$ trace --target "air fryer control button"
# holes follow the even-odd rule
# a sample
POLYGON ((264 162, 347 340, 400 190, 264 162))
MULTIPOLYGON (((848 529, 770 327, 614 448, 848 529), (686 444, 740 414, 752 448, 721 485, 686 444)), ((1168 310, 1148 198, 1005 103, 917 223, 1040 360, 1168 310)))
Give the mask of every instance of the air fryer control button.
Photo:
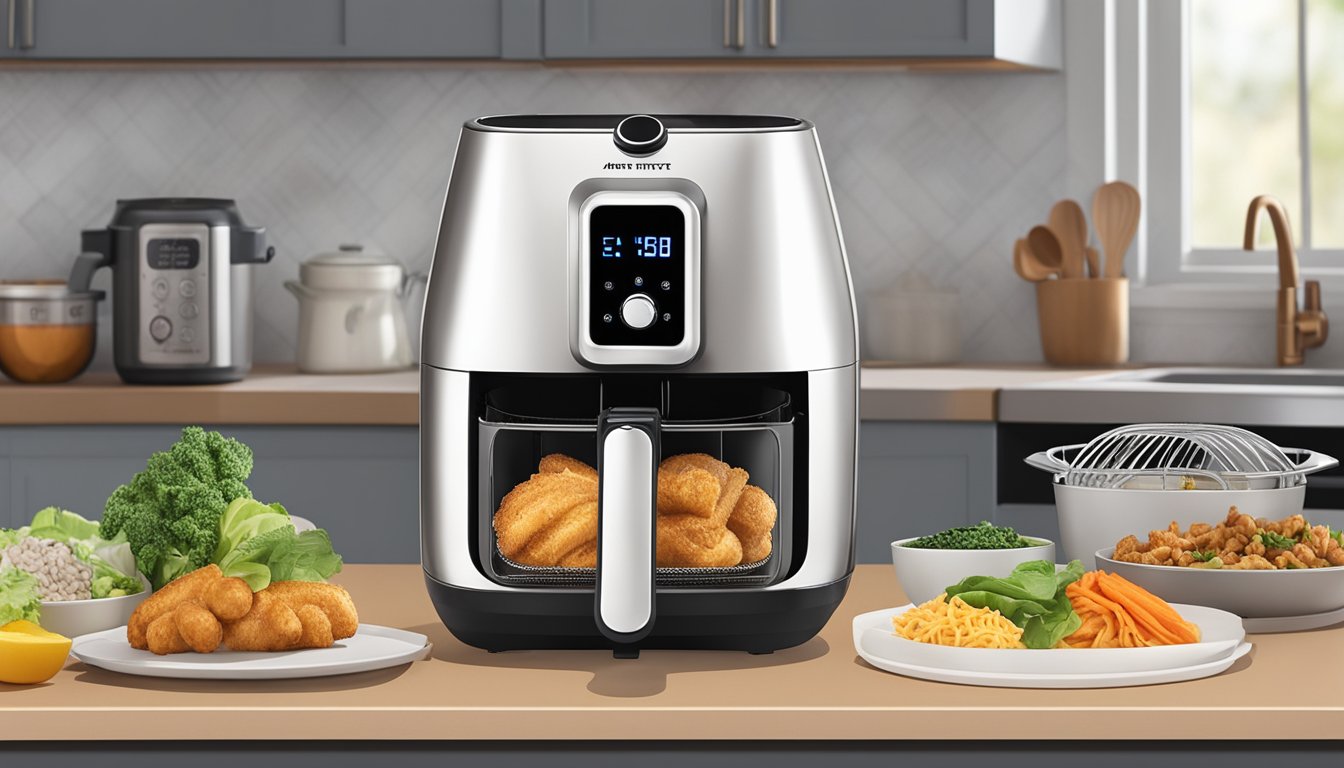
POLYGON ((633 115, 622 120, 616 127, 614 133, 614 142, 619 149, 628 154, 637 155, 647 155, 655 153, 667 143, 667 132, 663 124, 655 118, 647 115, 633 115))
POLYGON ((180 332, 180 338, 183 343, 191 344, 195 338, 195 331, 190 327, 183 327, 180 332))
POLYGON ((671 318, 671 313, 664 313, 662 317, 662 319, 666 322, 670 322, 671 318))
POLYGON ((614 319, 612 314, 606 313, 602 318, 604 323, 611 323, 614 319))
POLYGON ((665 291, 670 290, 671 286, 671 282, 667 280, 663 280, 660 285, 661 289, 665 291))
POLYGON ((196 297, 196 285, 194 281, 188 279, 182 281, 178 287, 179 294, 184 298, 190 299, 196 297))
POLYGON ((179 314, 185 319, 193 319, 198 316, 199 309, 197 305, 193 302, 188 301, 183 303, 179 310, 179 314))
POLYGON ((608 291, 613 290, 614 286, 613 281, 605 281, 603 285, 604 289, 608 291))
POLYGON ((154 298, 163 299, 167 297, 169 293, 169 287, 165 278, 157 278, 152 285, 152 291, 154 298))
POLYGON ((643 277, 636 276, 633 281, 635 287, 643 287, 644 283, 643 277))
POLYGON ((155 317, 150 321, 149 328, 149 332, 152 338, 160 343, 166 340, 172 334, 172 323, 168 318, 160 315, 155 317))
POLYGON ((626 299, 621 308, 621 318, 626 325, 635 329, 643 329, 652 325, 657 316, 657 309, 652 299, 642 294, 635 294, 626 299))

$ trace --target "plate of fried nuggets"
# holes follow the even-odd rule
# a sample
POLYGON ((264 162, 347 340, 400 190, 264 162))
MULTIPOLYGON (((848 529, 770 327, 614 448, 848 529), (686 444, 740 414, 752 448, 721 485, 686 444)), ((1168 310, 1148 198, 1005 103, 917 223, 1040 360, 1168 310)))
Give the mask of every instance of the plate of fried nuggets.
POLYGON ((224 577, 217 566, 210 565, 176 579, 149 597, 132 616, 127 626, 75 638, 71 653, 85 663, 119 672, 163 677, 257 679, 324 676, 385 668, 424 658, 430 648, 425 635, 360 623, 353 601, 343 587, 322 582, 279 581, 254 594, 244 580, 224 577))
POLYGON ((358 629, 358 613, 350 596, 341 586, 318 582, 294 581, 277 582, 254 594, 243 579, 224 577, 218 566, 211 564, 178 578, 147 598, 130 617, 125 634, 131 647, 161 655, 191 652, 208 654, 223 646, 229 650, 266 652, 331 647, 335 641, 352 637, 358 629))
MULTIPOLYGON (((770 556, 777 509, 774 501, 764 489, 749 484, 749 473, 701 452, 670 456, 660 463, 657 476, 656 565, 662 568, 722 568, 761 562, 770 556)), ((537 473, 504 496, 493 522, 500 553, 513 562, 534 567, 596 568, 599 482, 597 470, 582 461, 558 452, 541 458, 537 473)))

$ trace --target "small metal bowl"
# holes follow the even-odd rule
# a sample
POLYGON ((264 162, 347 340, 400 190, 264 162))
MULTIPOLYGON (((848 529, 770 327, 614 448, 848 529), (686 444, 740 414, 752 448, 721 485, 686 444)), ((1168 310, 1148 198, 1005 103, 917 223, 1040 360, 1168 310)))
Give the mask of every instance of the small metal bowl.
POLYGON ((13 380, 26 383, 58 383, 73 379, 86 369, 94 354, 96 339, 96 305, 105 295, 100 291, 73 292, 63 280, 44 281, 0 281, 0 371, 13 380))

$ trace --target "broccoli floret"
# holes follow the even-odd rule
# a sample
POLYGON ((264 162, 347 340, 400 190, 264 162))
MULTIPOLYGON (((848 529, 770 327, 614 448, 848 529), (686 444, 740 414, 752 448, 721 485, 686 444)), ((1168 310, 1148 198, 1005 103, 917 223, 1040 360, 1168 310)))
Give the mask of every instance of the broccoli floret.
POLYGON ((136 560, 137 569, 149 579, 156 589, 180 575, 208 564, 218 542, 218 523, 223 512, 235 498, 252 496, 245 483, 253 466, 252 450, 239 441, 199 427, 186 427, 180 439, 168 450, 151 455, 144 470, 136 474, 129 484, 119 486, 107 500, 99 535, 109 539, 124 531, 136 560))

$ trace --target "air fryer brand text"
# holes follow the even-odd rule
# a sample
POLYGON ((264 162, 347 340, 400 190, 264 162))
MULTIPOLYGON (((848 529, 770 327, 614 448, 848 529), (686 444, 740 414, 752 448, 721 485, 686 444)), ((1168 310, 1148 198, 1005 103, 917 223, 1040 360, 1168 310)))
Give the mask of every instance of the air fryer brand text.
POLYGON ((658 171, 670 171, 671 163, 624 163, 610 162, 603 165, 603 170, 635 170, 658 171))

